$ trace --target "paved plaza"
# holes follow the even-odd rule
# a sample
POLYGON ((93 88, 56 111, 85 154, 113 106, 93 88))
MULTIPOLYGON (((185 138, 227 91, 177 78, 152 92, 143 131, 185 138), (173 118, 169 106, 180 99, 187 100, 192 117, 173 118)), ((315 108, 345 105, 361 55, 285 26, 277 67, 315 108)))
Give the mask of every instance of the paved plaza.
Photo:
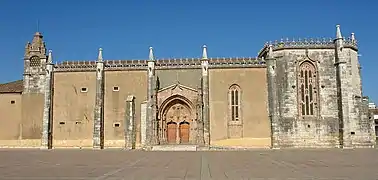
POLYGON ((212 179, 216 180, 229 179, 273 180, 288 179, 294 180, 321 179, 337 180, 342 179, 365 180, 378 180, 378 149, 359 149, 351 150, 335 149, 305 150, 264 150, 221 152, 154 152, 111 150, 58 150, 0 149, 0 179, 35 180, 61 180, 65 179, 70 180, 88 179, 92 180, 113 179, 135 179, 139 180, 166 179, 212 179))

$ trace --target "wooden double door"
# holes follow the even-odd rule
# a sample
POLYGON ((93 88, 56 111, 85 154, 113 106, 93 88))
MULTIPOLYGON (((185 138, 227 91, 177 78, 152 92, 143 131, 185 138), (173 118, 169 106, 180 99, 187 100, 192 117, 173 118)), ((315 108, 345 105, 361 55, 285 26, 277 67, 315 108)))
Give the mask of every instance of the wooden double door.
POLYGON ((167 123, 167 142, 170 144, 177 144, 177 143, 181 144, 185 144, 189 143, 190 129, 190 124, 187 122, 185 121, 178 124, 175 122, 171 122, 167 123))
POLYGON ((192 140, 193 137, 189 137, 191 133, 190 130, 193 123, 192 111, 189 105, 180 99, 176 99, 171 101, 163 111, 163 117, 161 126, 162 128, 162 132, 161 136, 163 140, 163 143, 172 144, 189 144, 192 140))

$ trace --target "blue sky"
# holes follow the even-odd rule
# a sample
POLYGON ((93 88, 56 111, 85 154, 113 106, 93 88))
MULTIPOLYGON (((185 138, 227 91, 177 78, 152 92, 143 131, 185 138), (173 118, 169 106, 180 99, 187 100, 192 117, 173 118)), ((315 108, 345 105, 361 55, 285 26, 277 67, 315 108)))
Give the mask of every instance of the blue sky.
POLYGON ((142 0, 137 1, 119 0, 75 0, 55 1, 41 0, 37 1, 15 0, 0 0, 0 33, 2 37, 0 42, 1 66, 0 83, 21 79, 23 70, 23 54, 25 43, 32 40, 33 33, 37 30, 37 21, 39 20, 39 28, 45 37, 48 48, 53 50, 54 56, 54 61, 73 60, 92 60, 96 59, 98 47, 104 48, 104 59, 146 59, 148 55, 148 47, 153 45, 157 58, 182 57, 199 57, 201 53, 201 45, 207 44, 210 57, 255 57, 265 42, 283 38, 335 37, 335 24, 340 24, 343 36, 349 36, 351 32, 355 32, 359 45, 361 58, 364 94, 378 103, 377 85, 376 80, 378 64, 376 60, 378 33, 378 14, 375 9, 378 5, 378 1, 326 0, 311 1, 295 0, 273 0, 267 1, 237 0, 231 1, 189 0, 185 1, 175 0, 148 1, 142 0))

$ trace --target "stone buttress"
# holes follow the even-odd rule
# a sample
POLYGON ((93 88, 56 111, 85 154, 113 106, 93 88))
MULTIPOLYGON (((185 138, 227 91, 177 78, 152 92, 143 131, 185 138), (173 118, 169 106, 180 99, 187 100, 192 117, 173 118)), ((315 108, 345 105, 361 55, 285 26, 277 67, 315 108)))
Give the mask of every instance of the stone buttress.
POLYGON ((46 64, 46 70, 44 88, 45 88, 44 93, 44 107, 43 114, 42 131, 41 148, 45 149, 49 149, 52 148, 51 139, 52 127, 52 100, 53 72, 52 52, 50 49, 48 56, 48 58, 46 64))
POLYGON ((339 118, 339 126, 340 146, 344 148, 374 147, 375 142, 374 131, 371 125, 374 122, 368 119, 368 115, 367 108, 363 107, 367 105, 363 101, 360 67, 358 60, 358 51, 344 46, 348 43, 356 44, 357 43, 353 32, 347 42, 342 36, 339 24, 336 27, 336 37, 334 41, 335 49, 335 58, 336 76, 338 100, 339 118))
POLYGON ((273 56, 273 53, 272 46, 269 46, 269 50, 268 55, 266 60, 267 70, 267 77, 268 83, 267 81, 268 99, 268 112, 271 125, 271 148, 279 148, 279 129, 278 122, 279 118, 278 111, 278 100, 276 74, 276 67, 277 69, 276 60, 273 56))
POLYGON ((102 54, 102 48, 99 49, 98 59, 96 63, 96 94, 95 98, 94 119, 93 140, 93 148, 96 149, 102 149, 104 144, 104 135, 103 137, 104 130, 104 126, 103 128, 104 122, 104 71, 104 66, 102 54))
POLYGON ((147 77, 147 113, 146 118, 147 116, 146 125, 146 141, 145 145, 147 149, 151 148, 151 146, 158 144, 157 124, 156 115, 156 97, 155 74, 155 61, 153 53, 153 49, 154 48, 150 47, 149 58, 147 65, 148 70, 147 71, 148 76, 147 77))
POLYGON ((209 107, 209 72, 208 74, 209 63, 207 55, 207 48, 205 44, 203 47, 203 53, 201 62, 202 74, 202 101, 203 105, 202 116, 203 125, 204 133, 204 139, 205 145, 210 145, 210 126, 209 107))
POLYGON ((133 95, 129 95, 126 100, 125 119, 125 148, 128 149, 135 149, 136 147, 136 128, 135 109, 135 98, 133 95))

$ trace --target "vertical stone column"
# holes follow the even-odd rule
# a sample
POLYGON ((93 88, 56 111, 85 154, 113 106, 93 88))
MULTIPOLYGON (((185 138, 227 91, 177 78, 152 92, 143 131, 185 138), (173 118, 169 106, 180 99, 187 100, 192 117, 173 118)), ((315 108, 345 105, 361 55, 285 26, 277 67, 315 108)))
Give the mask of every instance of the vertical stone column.
POLYGON ((42 149, 49 149, 51 148, 50 139, 49 139, 51 131, 51 126, 52 110, 51 112, 52 106, 52 102, 51 104, 52 98, 52 73, 53 69, 52 56, 52 51, 50 50, 48 55, 48 59, 46 63, 46 70, 44 86, 45 90, 44 91, 44 109, 43 113, 42 132, 42 139, 41 146, 42 144, 42 149))
POLYGON ((154 141, 156 133, 155 128, 155 120, 156 118, 154 112, 155 104, 154 99, 154 93, 155 85, 154 87, 155 67, 155 62, 153 54, 153 49, 154 48, 150 47, 149 57, 148 64, 148 68, 147 72, 148 76, 147 81, 147 113, 146 132, 146 145, 145 143, 146 148, 151 148, 152 145, 154 145, 154 141))
POLYGON ((210 145, 210 126, 209 97, 209 80, 208 69, 209 65, 207 55, 207 48, 205 44, 203 47, 203 54, 201 62, 202 72, 202 95, 203 109, 202 113, 204 134, 204 139, 205 145, 210 145))
POLYGON ((104 67, 102 55, 102 48, 100 48, 99 51, 98 59, 96 63, 97 66, 96 71, 96 94, 95 101, 94 116, 94 120, 93 141, 93 148, 96 149, 102 149, 103 147, 103 125, 104 121, 103 116, 104 90, 104 84, 103 79, 104 71, 104 67))
POLYGON ((202 99, 202 89, 200 88, 198 88, 197 106, 197 139, 197 144, 199 145, 203 145, 205 144, 204 139, 204 128, 203 119, 202 114, 203 116, 202 110, 203 106, 202 99))
POLYGON ((128 149, 135 149, 136 143, 136 138, 135 134, 136 129, 135 124, 135 97, 131 95, 129 96, 128 96, 126 100, 125 125, 125 148, 128 149))
POLYGON ((277 89, 276 70, 277 66, 276 63, 276 59, 274 59, 272 53, 273 53, 272 48, 270 45, 269 50, 270 54, 268 58, 266 59, 267 69, 267 77, 268 83, 267 81, 268 95, 268 103, 269 115, 271 126, 271 148, 275 149, 279 148, 279 129, 278 122, 279 118, 278 105, 278 96, 277 89))
POLYGON ((153 144, 156 145, 160 144, 160 138, 159 123, 158 114, 157 96, 158 88, 157 84, 157 80, 156 76, 154 76, 153 81, 154 82, 153 85, 153 106, 152 110, 153 118, 153 144))
POLYGON ((141 116, 140 114, 141 119, 141 123, 140 127, 141 135, 141 143, 142 147, 144 147, 146 143, 146 125, 147 119, 146 115, 147 111, 147 102, 145 102, 141 104, 141 116))
POLYGON ((336 29, 335 50, 335 60, 336 72, 337 94, 338 98, 339 120, 339 127, 340 143, 341 147, 346 148, 351 148, 352 146, 350 131, 349 124, 350 126, 349 113, 349 85, 347 61, 345 55, 343 45, 343 38, 341 34, 340 26, 337 24, 336 29))

